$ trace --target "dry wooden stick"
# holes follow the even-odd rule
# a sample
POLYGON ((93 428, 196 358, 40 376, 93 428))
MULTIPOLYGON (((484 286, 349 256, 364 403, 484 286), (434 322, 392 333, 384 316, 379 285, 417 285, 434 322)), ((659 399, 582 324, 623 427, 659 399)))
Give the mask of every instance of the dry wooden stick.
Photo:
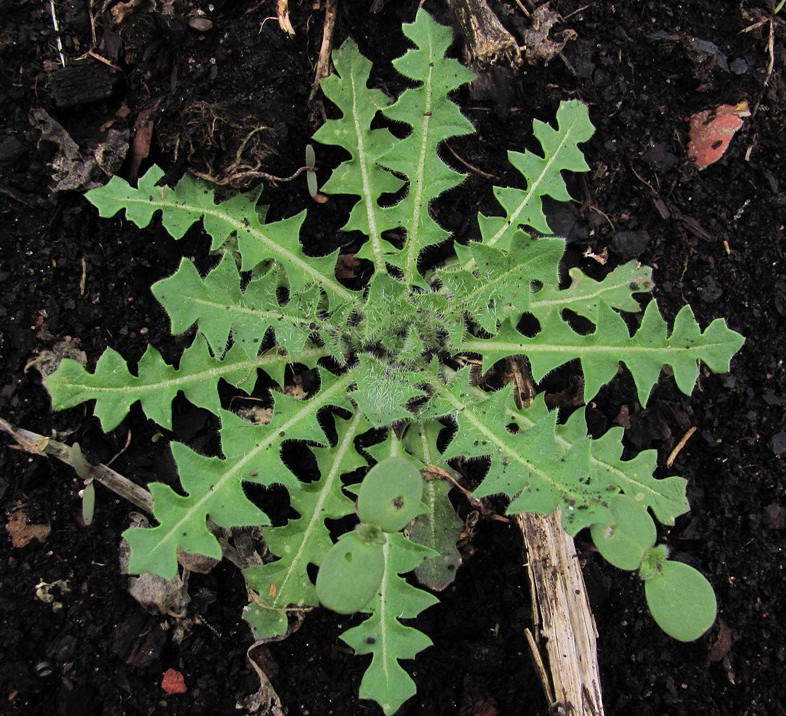
POLYGON ((333 39, 337 10, 337 0, 326 0, 322 39, 314 77, 308 101, 310 106, 319 88, 320 80, 330 75, 330 56, 332 51, 333 39))
POLYGON ((103 464, 92 465, 80 459, 81 455, 75 455, 71 446, 33 432, 13 426, 0 417, 0 430, 12 437, 17 444, 15 447, 31 454, 43 456, 51 456, 86 474, 86 477, 98 482, 147 513, 152 514, 152 496, 148 491, 103 464))
POLYGON ((550 713, 578 716, 603 716, 604 712, 602 701, 596 643, 597 634, 573 540, 563 531, 558 510, 548 516, 534 514, 516 515, 515 520, 521 531, 528 556, 531 591, 534 595, 533 614, 536 634, 528 634, 531 651, 539 641, 540 648, 533 655, 547 697, 550 701, 550 713), (545 663, 550 679, 546 679, 544 672, 545 663), (545 650, 546 659, 542 657, 541 650, 545 650))
POLYGON ((290 20, 289 15, 288 0, 277 0, 276 14, 280 29, 291 36, 295 36, 295 32, 290 20))
POLYGON ((497 17, 484 0, 445 0, 455 15, 466 41, 469 52, 478 67, 483 68, 501 64, 513 66, 520 64, 520 52, 516 40, 502 25, 497 17))

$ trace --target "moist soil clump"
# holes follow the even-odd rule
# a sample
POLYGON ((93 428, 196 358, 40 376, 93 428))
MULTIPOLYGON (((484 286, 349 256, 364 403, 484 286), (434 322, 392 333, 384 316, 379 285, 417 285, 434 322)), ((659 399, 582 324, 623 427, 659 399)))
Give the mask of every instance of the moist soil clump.
MULTIPOLYGON (((505 159, 506 150, 532 148, 531 118, 551 121, 560 99, 586 101, 598 132, 584 148, 591 173, 570 180, 574 202, 551 211, 550 225, 569 240, 569 261, 593 274, 634 258, 654 267, 657 299, 669 319, 688 301, 702 325, 721 315, 748 340, 726 376, 703 375, 693 397, 684 397, 665 376, 648 408, 640 408, 630 379, 616 378, 590 407, 593 432, 624 425, 628 454, 656 448, 662 473, 686 476, 692 512, 661 534, 675 556, 704 572, 718 595, 719 619, 707 635, 687 645, 662 635, 648 615, 638 579, 608 566, 579 534, 578 543, 598 629, 604 700, 608 714, 786 714, 783 550, 786 502, 782 461, 786 452, 786 375, 784 371, 786 163, 785 25, 766 0, 737 3, 627 3, 554 0, 550 7, 562 18, 551 31, 569 42, 547 62, 492 72, 487 81, 455 97, 479 133, 453 142, 443 156, 462 171, 477 167, 501 184, 518 182, 505 159), (751 113, 719 162, 700 172, 686 155, 688 120, 696 112, 746 101, 751 113), (697 428, 668 470, 666 460, 689 429, 697 428)), ((271 220, 311 207, 303 235, 323 252, 340 245, 346 206, 339 198, 320 206, 310 200, 304 179, 270 183, 269 176, 287 177, 301 167, 305 144, 328 107, 309 101, 325 9, 291 1, 292 39, 270 17, 275 3, 240 2, 56 3, 67 72, 60 65, 49 7, 0 0, 0 117, 0 287, 1 416, 21 427, 81 445, 85 454, 138 482, 176 480, 166 442, 137 409, 109 436, 83 408, 52 415, 37 369, 25 367, 49 351, 82 350, 93 362, 108 345, 135 361, 151 342, 171 361, 182 349, 148 287, 174 271, 182 255, 206 258, 210 242, 197 230, 175 244, 157 224, 143 232, 118 219, 101 220, 80 194, 117 173, 131 180, 155 160, 173 180, 188 170, 232 190, 264 184, 271 220)), ((0 495, 7 523, 31 538, 24 547, 3 539, 0 554, 0 712, 12 714, 232 714, 259 686, 245 654, 253 639, 240 614, 247 600, 241 576, 228 564, 189 578, 190 604, 170 616, 146 613, 129 594, 118 564, 119 534, 129 525, 130 506, 99 487, 95 521, 85 528, 77 493, 82 484, 66 466, 14 451, 5 439, 0 455, 0 495), (186 693, 166 694, 160 682, 170 667, 183 674, 186 693)), ((524 557, 512 526, 480 521, 456 581, 417 624, 436 644, 418 656, 412 669, 419 691, 400 711, 405 714, 541 714, 547 709, 522 631, 531 625, 524 557)), ((377 714, 377 707, 356 697, 364 665, 337 638, 352 620, 316 611, 292 637, 255 652, 289 714, 377 714)), ((375 66, 374 83, 395 95, 400 88, 388 62, 406 49, 399 27, 413 18, 417 2, 339 2, 335 42, 351 36, 375 66)), ((438 200, 434 215, 462 238, 474 235, 476 211, 495 212, 489 180, 471 170, 464 185, 438 200)), ((206 414, 178 401, 173 434, 196 449, 214 450, 206 414)), ((533 3, 489 2, 505 26, 523 43, 533 3)), ((569 407, 578 392, 565 371, 547 381, 551 404, 569 407)), ((441 2, 425 5, 444 24, 453 20, 441 2)), ((341 157, 319 147, 319 164, 334 167, 341 157)))

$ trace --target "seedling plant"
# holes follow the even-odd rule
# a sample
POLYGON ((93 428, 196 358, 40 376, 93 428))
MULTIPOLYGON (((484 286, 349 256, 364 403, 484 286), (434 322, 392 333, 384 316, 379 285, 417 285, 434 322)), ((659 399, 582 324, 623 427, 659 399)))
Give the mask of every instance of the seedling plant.
POLYGON ((682 477, 654 478, 655 450, 622 460, 622 427, 590 440, 582 409, 561 420, 539 394, 528 405, 517 405, 512 387, 499 380, 501 361, 523 357, 534 382, 573 360, 581 366, 585 404, 625 366, 644 406, 664 366, 668 365, 679 389, 690 394, 702 364, 722 373, 744 340, 718 319, 702 330, 686 305, 669 327, 652 299, 651 269, 629 262, 596 281, 573 268, 563 282, 560 266, 566 242, 553 236, 543 211, 542 199, 570 200, 562 173, 588 171, 579 146, 593 135, 587 107, 575 100, 561 103, 554 126, 536 120, 532 129, 542 153, 509 151, 507 160, 521 174, 521 186, 493 187, 501 213, 478 217, 477 237, 458 244, 430 213, 433 201, 465 179, 441 159, 440 144, 475 131, 448 95, 473 79, 472 73, 446 54, 453 36, 421 10, 403 31, 414 47, 392 64, 409 84, 396 100, 368 86, 372 66, 349 40, 332 55, 336 73, 321 83, 337 114, 314 134, 315 143, 343 148, 348 155, 320 190, 325 194, 356 197, 343 231, 366 239, 354 256, 368 267, 368 281, 343 282, 335 273, 340 251, 321 256, 306 255, 299 241, 305 213, 265 223, 255 191, 218 202, 209 186, 187 176, 173 187, 158 185, 164 173, 154 166, 133 187, 118 177, 86 195, 104 218, 124 211, 127 219, 144 228, 156 217, 176 240, 199 222, 210 237, 216 264, 203 276, 189 258, 151 290, 170 318, 173 334, 194 333, 177 365, 171 365, 150 345, 134 369, 110 347, 90 372, 68 359, 45 382, 56 410, 91 401, 104 431, 116 429, 135 402, 161 428, 172 430, 172 402, 179 393, 220 420, 220 455, 204 455, 175 440, 170 445, 181 487, 151 483, 155 527, 127 529, 131 572, 174 577, 182 552, 222 558, 217 533, 247 526, 260 527, 271 561, 243 570, 251 597, 243 615, 259 640, 285 636, 294 612, 320 606, 363 617, 340 637, 359 655, 371 655, 359 692, 392 715, 417 687, 401 664, 430 645, 429 637, 407 623, 438 600, 409 574, 438 589, 456 537, 447 481, 431 479, 473 461, 482 476, 474 497, 505 496, 508 514, 561 512, 562 526, 571 536, 587 527, 599 552, 616 567, 639 572, 653 618, 677 640, 694 640, 713 624, 716 606, 711 586, 696 569, 668 559, 665 546, 656 544, 655 519, 668 526, 689 509, 682 477), (247 485, 282 485, 297 516, 277 527, 243 489, 247 485), (231 410, 222 381, 240 394, 271 383, 269 415, 252 422, 231 410), (281 456, 287 442, 311 453, 317 474, 302 480, 281 456), (435 266, 424 261, 425 249, 452 246, 452 255, 435 266), (285 388, 294 374, 309 388, 303 396, 285 388))

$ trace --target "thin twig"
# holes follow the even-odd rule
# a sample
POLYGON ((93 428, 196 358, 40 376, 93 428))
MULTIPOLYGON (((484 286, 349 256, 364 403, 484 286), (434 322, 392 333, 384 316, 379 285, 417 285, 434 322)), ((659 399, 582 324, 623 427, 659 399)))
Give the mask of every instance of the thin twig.
POLYGON ((471 171, 487 179, 498 181, 498 177, 492 174, 490 174, 476 167, 464 159, 452 148, 447 141, 444 145, 459 162, 471 171))
POLYGON ((295 33, 289 17, 288 0, 277 0, 277 6, 276 10, 277 18, 281 30, 294 37, 295 33))
POLYGON ((673 449, 667 458, 666 463, 666 467, 671 468, 677 457, 688 441, 696 431, 698 429, 694 426, 688 429, 673 449))
POLYGON ((212 183, 221 186, 233 185, 239 182, 244 182, 247 180, 256 180, 260 179, 274 184, 292 181, 306 171, 314 169, 312 167, 306 166, 302 166, 290 176, 286 177, 280 177, 264 172, 257 170, 253 170, 238 172, 230 175, 224 178, 218 178, 208 173, 196 172, 192 172, 193 175, 212 183))
POLYGON ((308 104, 311 104, 319 88, 321 79, 327 77, 330 73, 330 57, 332 49, 335 24, 337 12, 337 5, 336 0, 326 0, 322 39, 318 59, 316 65, 314 78, 309 96, 308 104))
POLYGON ((50 11, 55 34, 57 48, 60 61, 63 67, 65 67, 66 63, 63 51, 63 46, 60 32, 59 23, 57 18, 54 0, 50 0, 49 4, 50 6, 50 11))
POLYGON ((472 495, 472 493, 460 484, 454 475, 450 472, 434 465, 426 465, 424 472, 434 475, 447 481, 454 487, 463 494, 471 506, 481 514, 485 518, 505 523, 510 523, 509 519, 491 510, 479 499, 472 495))
POLYGON ((93 465, 79 459, 71 446, 33 432, 13 426, 0 417, 0 430, 12 437, 17 444, 15 447, 31 454, 43 456, 52 456, 74 468, 79 467, 80 471, 86 473, 86 477, 98 482, 147 513, 152 514, 152 496, 148 491, 103 464, 93 465))

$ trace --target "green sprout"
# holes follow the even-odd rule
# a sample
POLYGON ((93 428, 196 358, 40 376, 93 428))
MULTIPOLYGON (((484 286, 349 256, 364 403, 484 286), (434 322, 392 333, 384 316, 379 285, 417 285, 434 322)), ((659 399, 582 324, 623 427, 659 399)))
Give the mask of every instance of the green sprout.
POLYGON ((395 99, 369 86, 372 66, 349 39, 332 57, 336 72, 321 84, 334 115, 313 135, 314 142, 341 148, 347 156, 321 188, 322 194, 351 196, 344 251, 365 265, 368 282, 346 284, 335 273, 341 250, 322 256, 307 255, 301 244, 305 213, 266 223, 257 191, 218 201, 208 185, 187 176, 173 187, 158 185, 165 172, 154 166, 133 187, 119 177, 86 195, 104 218, 124 211, 127 220, 146 228, 156 215, 175 240, 201 222, 217 260, 205 274, 185 257, 175 273, 151 287, 176 333, 194 336, 175 365, 150 345, 135 367, 108 348, 91 371, 68 359, 45 382, 57 411, 95 400, 94 412, 107 432, 117 427, 135 403, 160 427, 172 430, 172 403, 179 394, 219 418, 220 454, 206 456, 180 442, 170 442, 181 488, 152 482, 154 526, 128 528, 129 572, 175 576, 181 553, 223 556, 215 528, 259 527, 270 561, 242 570, 252 598, 243 613, 257 640, 286 636, 292 614, 323 605, 341 613, 359 612, 363 619, 340 637, 359 655, 370 657, 359 691, 391 715, 417 690, 403 665, 432 642, 409 622, 438 600, 407 577, 413 571, 436 589, 448 583, 443 572, 422 569, 441 547, 455 570, 455 518, 447 486, 424 485, 423 475, 451 474, 471 460, 482 470, 474 497, 504 497, 508 514, 562 512, 562 526, 570 536, 588 527, 600 553, 620 569, 638 570, 654 620, 676 639, 696 639, 713 624, 716 606, 711 587, 694 568, 666 559, 665 546, 656 546, 655 519, 668 526, 688 510, 684 478, 654 476, 658 455, 652 450, 622 460, 622 427, 592 440, 581 408, 562 422, 540 393, 529 406, 517 406, 511 385, 499 385, 509 358, 527 366, 535 382, 574 360, 581 369, 585 404, 626 368, 643 406, 667 365, 680 391, 691 393, 701 365, 725 372, 744 340, 719 318, 702 329, 688 306, 669 325, 652 299, 652 271, 631 261, 595 281, 577 269, 561 270, 566 240, 552 235, 542 200, 570 201, 563 173, 588 171, 580 146, 594 134, 587 107, 576 100, 559 104, 554 125, 535 120, 532 137, 542 150, 507 153, 519 179, 511 186, 493 187, 498 214, 479 215, 474 239, 461 245, 440 224, 432 203, 465 179, 442 159, 444 141, 475 132, 450 96, 474 75, 447 55, 453 34, 422 11, 403 30, 413 47, 392 63, 408 87, 395 99), (282 485, 297 516, 276 527, 243 487, 282 485), (250 395, 262 374, 271 405, 269 422, 252 423, 232 411, 225 391, 250 395), (319 475, 306 483, 281 457, 286 443, 312 453, 319 475), (286 391, 286 376, 308 372, 313 389, 302 400, 286 391), (435 266, 427 249, 439 245, 453 254, 435 266), (518 329, 525 317, 538 328, 525 334, 518 329), (575 315, 587 322, 588 330, 575 330, 575 315), (369 467, 359 487, 347 484, 369 467))

